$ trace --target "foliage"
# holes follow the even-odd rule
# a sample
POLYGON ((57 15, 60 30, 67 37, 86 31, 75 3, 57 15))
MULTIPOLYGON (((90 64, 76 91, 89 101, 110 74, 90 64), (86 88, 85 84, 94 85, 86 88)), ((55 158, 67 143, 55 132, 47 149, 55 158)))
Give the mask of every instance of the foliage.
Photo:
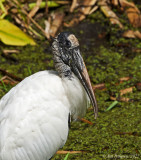
POLYGON ((0 22, 0 38, 2 42, 8 45, 24 46, 25 45, 29 44, 34 45, 36 44, 33 39, 32 39, 19 29, 19 28, 8 21, 3 19, 1 19, 0 22))

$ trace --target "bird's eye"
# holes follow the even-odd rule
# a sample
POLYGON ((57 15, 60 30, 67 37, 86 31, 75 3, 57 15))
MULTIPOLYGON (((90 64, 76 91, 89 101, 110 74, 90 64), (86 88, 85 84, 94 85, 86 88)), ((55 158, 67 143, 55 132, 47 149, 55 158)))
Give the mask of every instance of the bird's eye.
POLYGON ((70 41, 66 41, 66 45, 69 49, 71 46, 71 42, 70 41))

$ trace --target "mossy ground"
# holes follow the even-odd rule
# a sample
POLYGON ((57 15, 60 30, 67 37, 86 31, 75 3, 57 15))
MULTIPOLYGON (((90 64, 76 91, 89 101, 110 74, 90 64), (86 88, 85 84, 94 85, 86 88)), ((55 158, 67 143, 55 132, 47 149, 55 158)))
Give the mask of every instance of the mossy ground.
MULTIPOLYGON (((88 19, 75 27, 67 29, 66 28, 62 29, 72 31, 77 36, 80 41, 81 49, 91 80, 93 84, 105 83, 107 90, 96 90, 95 92, 99 109, 98 117, 95 121, 92 108, 89 108, 85 118, 93 122, 93 126, 82 122, 72 122, 67 142, 63 148, 63 150, 79 151, 84 151, 84 153, 74 154, 69 155, 68 159, 80 160, 81 159, 86 160, 90 159, 92 160, 115 159, 141 159, 141 99, 140 101, 141 92, 135 88, 132 93, 127 94, 124 96, 133 100, 130 102, 119 102, 112 110, 105 112, 105 110, 112 102, 110 99, 110 95, 118 96, 121 89, 123 89, 134 86, 139 82, 141 82, 141 57, 140 52, 136 52, 135 49, 141 49, 141 42, 136 39, 128 39, 122 38, 120 30, 115 26, 111 26, 108 20, 104 18, 99 11, 88 17, 88 19), (128 76, 133 78, 120 84, 116 85, 121 77, 126 77, 128 76), (136 135, 118 135, 117 132, 122 132, 139 133, 136 135)), ((1 44, 2 49, 16 49, 21 51, 17 54, 10 55, 16 59, 14 60, 9 60, 2 55, 2 50, 0 52, 0 67, 19 77, 23 78, 41 70, 54 69, 53 64, 52 56, 49 43, 45 41, 39 41, 37 46, 13 47, 8 47, 1 44)), ((13 86, 0 84, 0 98, 13 86)), ((52 158, 55 160, 63 159, 66 155, 56 155, 52 158)), ((3 76, 0 72, 0 78, 3 76)))

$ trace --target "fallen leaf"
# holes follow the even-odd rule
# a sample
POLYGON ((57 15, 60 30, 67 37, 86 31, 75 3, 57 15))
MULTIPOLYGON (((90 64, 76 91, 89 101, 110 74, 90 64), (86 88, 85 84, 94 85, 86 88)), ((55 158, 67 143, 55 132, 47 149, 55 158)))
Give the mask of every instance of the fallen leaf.
POLYGON ((45 31, 48 39, 50 39, 50 28, 51 22, 51 18, 49 16, 48 20, 45 20, 44 24, 45 22, 45 31))
POLYGON ((72 3, 71 7, 70 8, 70 12, 72 13, 78 4, 77 5, 77 0, 73 0, 72 3))
POLYGON ((139 10, 133 2, 130 2, 126 0, 113 0, 111 1, 113 5, 118 6, 120 5, 120 9, 126 13, 129 20, 131 24, 135 27, 140 27, 141 25, 141 14, 139 10))
POLYGON ((82 13, 80 17, 79 16, 79 21, 83 21, 81 20, 85 19, 86 15, 88 15, 93 5, 95 5, 95 4, 97 0, 87 0, 85 1, 82 2, 84 3, 80 4, 84 6, 85 7, 81 7, 80 12, 82 13))
POLYGON ((124 95, 125 94, 133 92, 133 90, 135 87, 134 86, 132 87, 120 90, 120 96, 124 95))
POLYGON ((120 22, 118 17, 116 15, 111 9, 108 5, 107 2, 107 0, 99 0, 98 2, 98 6, 99 6, 101 10, 108 19, 109 17, 109 19, 112 25, 113 24, 117 24, 122 30, 123 26, 121 22, 120 22))
POLYGON ((114 101, 125 102, 134 101, 130 99, 131 98, 123 97, 118 97, 118 98, 110 96, 110 99, 114 101))
MULTIPOLYGON (((31 21, 38 29, 41 30, 41 32, 47 37, 47 35, 46 32, 44 30, 34 19, 28 16, 28 12, 23 8, 23 6, 21 5, 21 3, 18 2, 17 0, 13 0, 15 2, 11 4, 14 4, 15 7, 15 4, 21 9, 21 12, 26 15, 31 21), (14 3, 16 3, 14 4, 14 3)), ((8 0, 9 3, 11 3, 11 1, 10 0, 8 0)), ((33 30, 33 29, 32 30, 33 30)), ((35 32, 35 31, 34 31, 35 32)), ((37 33, 36 33, 37 34, 37 33)), ((38 35, 39 35, 39 34, 38 35)), ((35 43, 35 42, 34 42, 35 43)))
POLYGON ((79 120, 88 124, 93 125, 93 123, 83 118, 80 118, 78 117, 79 120))
POLYGON ((5 76, 0 79, 1 84, 2 82, 6 84, 9 84, 14 85, 18 83, 18 81, 16 81, 10 77, 9 76, 5 76))
POLYGON ((111 0, 112 4, 113 5, 118 6, 119 4, 119 0, 111 0))
POLYGON ((137 30, 138 31, 129 30, 127 31, 125 31, 122 36, 128 38, 137 38, 141 39, 141 33, 137 30))
POLYGON ((115 97, 110 96, 110 98, 112 101, 116 101, 118 99, 115 97))
POLYGON ((88 14, 90 15, 91 14, 94 12, 98 9, 98 6, 94 6, 89 12, 88 14))
POLYGON ((14 57, 10 54, 5 52, 4 51, 1 55, 7 59, 13 61, 14 62, 18 62, 17 58, 14 57))
POLYGON ((97 0, 84 0, 80 2, 82 3, 78 5, 83 6, 79 8, 78 13, 76 13, 73 19, 68 23, 64 23, 64 26, 69 27, 73 26, 77 24, 84 19, 85 19, 86 15, 89 15, 90 12, 94 12, 97 8, 98 7, 94 8, 95 6, 94 5, 96 4, 97 0), (90 9, 93 7, 93 10, 90 9))
POLYGON ((101 39, 105 38, 107 33, 105 32, 101 32, 103 33, 98 34, 98 38, 101 39))
POLYGON ((118 97, 117 100, 121 102, 125 102, 134 101, 130 99, 131 98, 125 97, 118 97))
POLYGON ((126 13, 130 22, 133 26, 134 27, 141 27, 141 16, 140 12, 137 8, 133 7, 135 8, 130 8, 126 10, 126 13))
POLYGON ((4 48, 3 53, 7 55, 8 54, 17 53, 15 54, 19 53, 19 50, 9 50, 5 49, 4 48))
POLYGON ((112 5, 119 6, 120 4, 120 7, 125 8, 129 7, 127 8, 131 7, 134 7, 135 5, 131 2, 126 1, 128 0, 111 0, 112 4, 112 5))
POLYGON ((132 48, 132 52, 135 53, 141 53, 141 48, 132 48))
POLYGON ((120 80, 120 82, 127 81, 131 79, 131 77, 122 77, 118 80, 120 80))
POLYGON ((141 39, 141 34, 138 30, 134 32, 135 36, 140 39, 141 39))
POLYGON ((55 12, 53 18, 53 20, 50 27, 50 34, 53 38, 54 37, 62 23, 63 22, 64 14, 63 12, 55 12))
POLYGON ((0 22, 0 40, 4 43, 8 45, 23 46, 28 44, 32 45, 36 45, 36 44, 32 38, 31 38, 22 31, 16 26, 8 21, 3 19, 1 19, 0 22))
POLYGON ((102 90, 106 89, 106 87, 104 83, 100 84, 98 84, 93 86, 93 90, 98 89, 102 90))
POLYGON ((141 136, 141 132, 115 132, 115 134, 122 135, 127 135, 125 134, 129 135, 136 136, 141 136))
POLYGON ((141 83, 140 82, 136 84, 136 87, 138 91, 141 91, 141 83))
POLYGON ((32 9, 28 15, 28 17, 33 17, 40 8, 40 7, 42 0, 37 0, 36 3, 36 4, 32 9))
POLYGON ((60 150, 62 151, 57 151, 56 154, 67 154, 68 153, 73 154, 82 153, 86 153, 86 151, 66 151, 60 150))
POLYGON ((127 30, 129 31, 125 31, 122 35, 123 37, 130 38, 136 38, 136 37, 133 30, 127 30))
POLYGON ((0 69, 0 70, 3 74, 8 76, 13 79, 17 81, 22 81, 23 79, 12 74, 5 70, 1 68, 0 69))

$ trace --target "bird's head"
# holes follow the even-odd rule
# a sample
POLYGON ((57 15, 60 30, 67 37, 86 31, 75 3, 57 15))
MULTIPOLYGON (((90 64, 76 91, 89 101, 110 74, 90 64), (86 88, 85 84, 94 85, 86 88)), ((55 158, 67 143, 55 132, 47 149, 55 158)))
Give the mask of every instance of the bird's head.
POLYGON ((79 47, 79 43, 77 39, 72 33, 68 32, 62 32, 55 38, 53 44, 52 42, 52 47, 54 58, 55 67, 61 77, 64 78, 66 77, 71 80, 73 77, 72 73, 73 73, 77 76, 81 83, 84 87, 89 97, 94 108, 94 112, 95 118, 97 117, 98 109, 96 100, 91 84, 87 70, 85 64, 81 55, 79 47))

